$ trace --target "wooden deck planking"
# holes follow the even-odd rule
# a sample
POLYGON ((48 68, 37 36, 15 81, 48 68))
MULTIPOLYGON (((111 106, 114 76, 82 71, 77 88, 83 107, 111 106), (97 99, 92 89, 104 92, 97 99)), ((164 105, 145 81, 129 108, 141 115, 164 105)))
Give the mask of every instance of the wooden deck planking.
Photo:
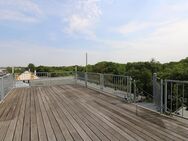
POLYGON ((45 92, 43 88, 42 92, 41 97, 43 101, 45 107, 49 118, 52 126, 53 132, 54 130, 55 136, 57 141, 64 141, 65 140, 60 128, 58 123, 54 117, 54 116, 49 106, 50 105, 52 104, 50 103, 48 103, 46 99, 49 99, 47 98, 49 97, 45 98, 46 93, 45 92))
POLYGON ((34 91, 34 98, 35 102, 36 112, 37 125, 38 133, 38 137, 40 141, 46 141, 47 139, 46 130, 44 124, 46 123, 44 123, 41 110, 38 98, 38 93, 37 95, 38 91, 37 90, 39 89, 35 88, 34 91))
POLYGON ((71 136, 71 135, 66 127, 66 126, 60 116, 56 110, 57 106, 54 107, 55 102, 54 102, 51 100, 49 98, 46 93, 45 96, 50 108, 51 108, 52 112, 54 116, 57 121, 58 125, 61 130, 61 133, 59 134, 62 134, 63 138, 59 140, 68 140, 73 141, 72 137, 71 136))
POLYGON ((52 128, 51 123, 47 114, 46 110, 44 106, 44 104, 41 97, 42 91, 41 93, 41 88, 39 88, 39 93, 37 93, 38 98, 39 100, 39 104, 41 108, 41 111, 45 127, 48 140, 51 141, 56 141, 56 138, 54 132, 52 128))
POLYGON ((70 101, 67 99, 65 98, 67 97, 63 97, 63 98, 62 100, 60 96, 64 96, 62 94, 58 95, 56 95, 57 97, 57 99, 61 99, 61 102, 63 106, 68 110, 66 111, 70 111, 70 113, 76 120, 84 130, 89 136, 92 140, 100 141, 98 140, 100 140, 99 137, 92 131, 96 131, 95 130, 91 130, 88 126, 88 124, 83 121, 83 118, 82 120, 75 111, 73 107, 72 109, 70 103, 69 105, 70 101), (65 100, 63 100, 64 98, 65 100))
POLYGON ((22 135, 22 140, 24 141, 31 140, 31 129, 30 131, 31 127, 30 129, 31 125, 31 121, 30 118, 31 120, 31 115, 30 111, 31 107, 30 102, 31 104, 31 94, 29 90, 27 90, 25 94, 27 95, 26 104, 26 106, 24 118, 23 130, 22 135))
POLYGON ((36 141, 40 140, 39 139, 38 131, 37 124, 36 110, 35 103, 35 99, 34 98, 36 95, 34 91, 34 88, 31 88, 31 140, 36 141))
POLYGON ((135 106, 132 104, 126 104, 115 98, 104 95, 92 90, 87 89, 80 86, 68 85, 63 85, 61 86, 38 87, 14 89, 0 105, 0 141, 54 141, 71 141, 75 140, 82 141, 82 140, 89 141, 101 141, 99 140, 107 141, 111 140, 114 141, 119 140, 142 141, 146 140, 151 141, 165 140, 184 141, 188 140, 188 124, 184 122, 176 120, 172 118, 165 117, 147 110, 140 108, 137 116, 135 113, 135 106))
POLYGON ((23 90, 21 91, 20 92, 19 100, 17 101, 19 101, 16 107, 15 108, 15 115, 14 113, 15 118, 12 119, 10 123, 9 127, 4 140, 5 141, 13 140, 13 138, 16 126, 18 119, 19 114, 20 112, 23 99, 23 90))
MULTIPOLYGON (((128 112, 128 110, 121 110, 123 109, 119 108, 119 105, 115 105, 113 104, 117 102, 117 100, 112 104, 109 103, 107 99, 109 99, 114 100, 110 97, 105 97, 105 99, 101 100, 101 98, 97 99, 97 106, 100 105, 102 106, 99 108, 104 108, 104 107, 109 111, 113 112, 113 115, 117 117, 117 115, 120 115, 124 117, 124 119, 128 120, 129 119, 133 123, 142 127, 145 126, 144 130, 145 129, 147 129, 149 131, 155 130, 153 131, 156 131, 151 134, 156 134, 159 136, 167 138, 173 140, 178 140, 182 139, 187 140, 187 136, 188 132, 187 128, 187 124, 184 124, 184 127, 178 127, 178 125, 179 124, 175 124, 172 122, 176 122, 180 124, 182 124, 181 123, 173 119, 167 118, 158 114, 155 114, 155 118, 154 116, 151 121, 145 120, 148 118, 144 118, 141 116, 135 116, 135 110, 133 114, 133 112, 128 112), (157 120, 157 117, 160 117, 161 119, 165 118, 171 121, 171 127, 167 128, 166 123, 165 123, 161 120, 157 120), (183 137, 177 133, 181 131, 185 134, 181 134, 186 137, 183 137), (163 128, 161 128, 161 124, 159 123, 164 123, 163 128), (180 128, 178 130, 174 127, 176 127, 180 128), (130 115, 130 119, 129 117, 130 115), (117 114, 114 114, 115 113, 117 114)), ((151 111, 145 110, 147 111, 143 110, 145 111, 145 115, 146 117, 150 115, 147 114, 151 111)), ((124 104, 123 103, 124 107, 128 107, 131 105, 129 104, 124 104)), ((100 95, 100 97, 104 97, 103 95, 100 95)), ((92 91, 89 90, 85 90, 90 92, 92 91)), ((81 91, 80 91, 80 93, 85 93, 81 91)), ((76 91, 78 90, 74 89, 76 93, 76 91)), ((93 93, 89 93, 91 94, 93 93)), ((122 105, 121 103, 120 105, 122 105)), ((95 105, 94 107, 96 107, 95 105)), ((152 113, 154 113, 153 111, 152 113)), ((95 102, 96 104, 96 101, 95 102)))
MULTIPOLYGON (((129 140, 133 140, 135 140, 131 137, 129 137, 131 136, 123 132, 123 135, 121 134, 122 132, 121 131, 119 132, 115 131, 120 129, 119 128, 113 125, 107 120, 103 118, 103 117, 98 114, 96 113, 98 112, 94 112, 94 116, 95 115, 102 121, 107 124, 110 128, 115 129, 113 128, 117 129, 113 131, 112 134, 118 138, 120 140, 128 140, 127 138, 129 138, 129 140)), ((93 113, 93 110, 91 110, 90 113, 93 113)), ((86 101, 81 99, 80 99, 82 101, 86 101)))
MULTIPOLYGON (((24 120, 25 110, 26 104, 27 94, 25 94, 25 91, 27 90, 23 89, 22 91, 23 95, 22 98, 23 96, 23 101, 21 106, 20 111, 18 118, 16 127, 14 133, 13 141, 20 141, 22 137, 23 126, 24 120)), ((20 94, 19 92, 18 94, 20 94)))
POLYGON ((58 98, 62 100, 61 101, 62 103, 66 103, 68 105, 66 106, 72 109, 68 109, 75 112, 75 115, 76 113, 78 117, 85 123, 87 127, 91 128, 91 131, 95 131, 94 132, 100 140, 106 141, 110 139, 106 139, 108 138, 102 134, 104 133, 100 132, 100 131, 95 125, 95 123, 90 122, 85 116, 83 110, 79 109, 77 106, 73 106, 76 104, 72 104, 65 96, 60 93, 56 93, 58 94, 58 98))
POLYGON ((20 96, 16 96, 16 91, 14 91, 12 95, 12 98, 8 99, 11 101, 5 101, 5 106, 7 106, 2 108, 3 110, 2 116, 0 117, 1 125, 0 136, 0 140, 4 140, 4 139, 6 136, 7 132, 9 128, 10 122, 11 124, 11 119, 15 118, 13 116, 18 103, 19 99, 20 96))
MULTIPOLYGON (((93 122, 93 124, 97 126, 100 131, 102 131, 102 133, 106 135, 110 140, 115 140, 113 141, 124 139, 119 136, 118 137, 120 138, 116 138, 117 136, 117 134, 115 134, 115 130, 114 130, 109 126, 105 123, 100 120, 100 119, 90 112, 85 109, 86 108, 80 107, 81 105, 76 103, 75 101, 73 104, 74 106, 75 104, 75 108, 78 108, 79 107, 81 111, 85 111, 82 113, 86 113, 84 115, 86 115, 85 118, 86 116, 88 120, 89 118, 89 121, 93 122), (88 113, 87 116, 86 114, 87 113, 88 113)), ((73 94, 69 94, 68 97, 71 95, 73 94)))
MULTIPOLYGON (((135 129, 135 124, 132 124, 129 127, 126 128, 130 130, 130 127, 134 127, 134 133, 138 129, 135 129)), ((147 136, 150 133, 146 132, 146 134, 144 136, 145 137, 145 141, 147 139, 147 136)), ((106 117, 105 115, 102 114, 106 112, 103 111, 103 113, 98 116, 100 117, 100 115, 102 115, 102 117, 106 117)), ((90 108, 92 108, 95 107, 95 108, 100 107, 97 105, 97 106, 94 106, 90 108)), ((111 118, 110 116, 107 117, 107 119, 109 119, 109 117, 111 118)), ((122 126, 115 123, 115 124, 119 126, 122 126)), ((94 109, 93 110, 91 109, 91 112, 94 111, 94 109)), ((113 122, 113 120, 110 120, 111 122, 113 122)), ((121 120, 116 117, 118 120, 121 120)), ((138 136, 137 138, 141 139, 138 136)), ((137 135, 141 135, 141 134, 137 134, 137 135)), ((151 138, 149 140, 153 140, 151 138)), ((94 112, 94 115, 96 112, 94 112)), ((159 138, 156 138, 156 139, 159 139, 159 138)), ((92 104, 92 103, 89 103, 92 104)), ((123 123, 120 123, 123 124, 123 123)), ((126 121, 126 120, 125 120, 126 121)), ((126 127, 126 126, 125 126, 126 127)), ((142 129, 143 130, 143 129, 142 129)), ((127 131, 127 130, 126 130, 127 131)), ((143 133, 142 133, 143 134, 143 133)), ((132 134, 131 134, 132 135, 132 134)), ((133 135, 134 135, 134 134, 133 135)), ((152 135, 153 136, 153 135, 152 135)))

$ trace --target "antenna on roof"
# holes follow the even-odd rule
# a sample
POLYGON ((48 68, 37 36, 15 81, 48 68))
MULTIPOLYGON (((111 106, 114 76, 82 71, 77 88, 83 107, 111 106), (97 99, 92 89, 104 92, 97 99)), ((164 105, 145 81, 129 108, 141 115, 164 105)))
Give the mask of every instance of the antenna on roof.
POLYGON ((87 51, 86 54, 86 65, 85 72, 87 72, 87 70, 88 58, 87 51))
POLYGON ((14 74, 14 67, 12 67, 12 74, 14 74))

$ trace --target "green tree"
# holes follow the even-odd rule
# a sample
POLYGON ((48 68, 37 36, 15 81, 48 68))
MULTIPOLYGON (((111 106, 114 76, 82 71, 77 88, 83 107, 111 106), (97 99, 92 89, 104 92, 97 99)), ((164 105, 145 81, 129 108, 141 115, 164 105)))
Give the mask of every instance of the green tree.
POLYGON ((7 73, 12 73, 12 68, 11 67, 7 67, 6 70, 9 72, 7 73))
POLYGON ((29 68, 31 72, 34 72, 35 68, 35 65, 31 63, 28 65, 28 70, 29 68))

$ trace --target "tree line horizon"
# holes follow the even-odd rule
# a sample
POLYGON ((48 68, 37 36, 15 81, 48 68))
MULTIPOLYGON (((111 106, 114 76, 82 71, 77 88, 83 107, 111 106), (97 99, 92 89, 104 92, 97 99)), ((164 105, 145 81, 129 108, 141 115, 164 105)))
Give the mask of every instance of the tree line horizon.
MULTIPOLYGON (((188 57, 179 61, 166 63, 160 63, 160 62, 153 59, 149 61, 139 62, 133 62, 124 64, 120 63, 112 62, 105 61, 99 62, 93 65, 87 65, 87 72, 102 73, 107 73, 119 75, 123 75, 130 76, 135 80, 136 80, 138 86, 144 90, 148 92, 152 92, 152 79, 153 73, 157 73, 158 77, 162 79, 184 80, 188 80, 188 57)), ((59 74, 65 71, 75 71, 75 66, 45 66, 39 65, 41 66, 36 66, 32 63, 31 63, 26 67, 15 67, 15 73, 21 73, 29 69, 30 69, 33 73, 35 69, 38 72, 50 72, 59 74)), ((85 72, 86 68, 85 66, 77 66, 77 70, 81 72, 85 72)), ((10 73, 12 71, 12 67, 7 67, 7 69, 10 73)))

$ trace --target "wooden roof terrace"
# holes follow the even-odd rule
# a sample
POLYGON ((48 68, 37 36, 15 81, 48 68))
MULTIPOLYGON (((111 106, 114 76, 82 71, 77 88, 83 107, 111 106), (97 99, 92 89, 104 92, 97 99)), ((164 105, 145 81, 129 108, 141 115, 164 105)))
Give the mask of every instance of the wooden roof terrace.
POLYGON ((0 105, 0 141, 74 141, 72 140, 81 141, 83 140, 88 141, 98 141, 102 140, 107 141, 119 141, 117 140, 126 141, 128 140, 133 141, 158 141, 162 140, 171 141, 171 140, 178 141, 188 141, 188 123, 164 116, 145 109, 139 108, 137 116, 135 113, 135 105, 125 103, 120 100, 77 85, 62 85, 60 86, 37 87, 23 88, 18 88, 11 91, 11 92, 0 105))

